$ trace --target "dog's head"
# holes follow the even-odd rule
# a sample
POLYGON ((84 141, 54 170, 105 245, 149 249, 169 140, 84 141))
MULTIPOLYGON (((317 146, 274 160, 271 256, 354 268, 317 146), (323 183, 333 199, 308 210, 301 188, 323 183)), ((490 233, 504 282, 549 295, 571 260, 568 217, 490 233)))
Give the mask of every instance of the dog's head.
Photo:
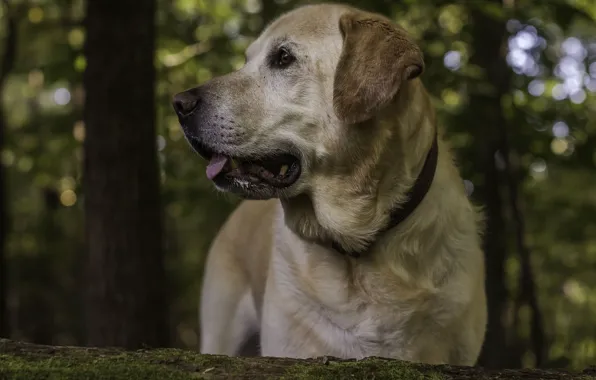
POLYGON ((424 67, 422 53, 403 30, 382 16, 339 5, 315 5, 301 7, 282 16, 270 25, 246 51, 246 63, 240 70, 214 79, 200 86, 177 94, 173 103, 186 137, 194 149, 208 161, 207 175, 220 190, 234 192, 247 198, 262 199, 277 197, 288 198, 314 190, 317 176, 341 175, 352 170, 351 162, 364 154, 359 149, 368 144, 375 132, 361 125, 376 117, 389 105, 406 82, 420 75, 424 67))

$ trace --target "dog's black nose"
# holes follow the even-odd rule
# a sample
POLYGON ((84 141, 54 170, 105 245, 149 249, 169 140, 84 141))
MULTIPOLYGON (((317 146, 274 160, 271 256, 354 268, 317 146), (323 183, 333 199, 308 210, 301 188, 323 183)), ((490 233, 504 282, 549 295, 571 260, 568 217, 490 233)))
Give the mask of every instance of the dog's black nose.
POLYGON ((175 111, 179 117, 186 117, 193 113, 198 107, 200 102, 199 96, 189 91, 185 91, 175 95, 173 101, 173 106, 175 111))

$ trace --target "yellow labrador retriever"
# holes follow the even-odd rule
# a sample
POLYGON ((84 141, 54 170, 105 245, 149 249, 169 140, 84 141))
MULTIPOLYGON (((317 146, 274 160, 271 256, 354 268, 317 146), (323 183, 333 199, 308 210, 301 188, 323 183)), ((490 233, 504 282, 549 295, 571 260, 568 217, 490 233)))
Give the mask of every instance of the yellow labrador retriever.
POLYGON ((428 363, 475 364, 483 341, 486 322, 483 255, 479 231, 480 215, 469 201, 448 145, 440 138, 431 101, 419 78, 424 68, 422 52, 404 31, 384 17, 339 4, 307 5, 287 13, 272 23, 246 51, 246 63, 241 69, 174 96, 174 106, 188 142, 208 162, 206 173, 219 190, 238 194, 247 199, 233 213, 216 238, 208 255, 200 306, 202 353, 236 355, 251 334, 259 332, 261 355, 304 358, 326 355, 344 358, 379 356, 428 363))

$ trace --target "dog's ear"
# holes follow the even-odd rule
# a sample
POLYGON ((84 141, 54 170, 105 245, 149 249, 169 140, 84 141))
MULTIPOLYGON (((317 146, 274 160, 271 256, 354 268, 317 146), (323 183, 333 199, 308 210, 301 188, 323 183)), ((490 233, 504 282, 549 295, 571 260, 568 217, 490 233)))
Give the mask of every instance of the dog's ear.
POLYGON ((361 122, 373 117, 374 113, 391 101, 397 93, 403 81, 414 79, 422 73, 424 69, 423 55, 420 49, 408 36, 405 31, 381 16, 359 11, 354 11, 344 14, 340 19, 339 25, 343 38, 343 50, 335 73, 334 86, 334 108, 337 115, 344 123, 351 124, 361 122))

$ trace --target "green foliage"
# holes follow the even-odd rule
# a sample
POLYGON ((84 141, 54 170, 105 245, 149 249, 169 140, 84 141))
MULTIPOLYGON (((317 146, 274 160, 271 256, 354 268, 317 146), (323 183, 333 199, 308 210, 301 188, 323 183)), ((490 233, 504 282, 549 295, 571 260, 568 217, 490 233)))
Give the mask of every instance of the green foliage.
MULTIPOLYGON (((511 37, 519 31, 519 25, 530 25, 544 41, 542 46, 528 50, 540 69, 536 76, 514 74, 512 87, 501 102, 513 151, 511 158, 522 186, 523 207, 541 307, 546 321, 550 364, 577 367, 592 363, 596 357, 596 279, 592 272, 596 265, 596 178, 593 174, 596 163, 596 67, 596 0, 504 1, 516 8, 501 7, 498 2, 479 1, 461 2, 415 0, 352 0, 352 4, 393 17, 422 43, 427 65, 423 80, 434 98, 440 120, 458 156, 465 178, 480 186, 482 178, 477 167, 478 148, 483 137, 482 122, 486 116, 469 107, 470 93, 493 94, 498 83, 487 83, 486 68, 471 65, 469 59, 480 36, 471 34, 471 12, 477 10, 508 23, 511 37), (563 54, 564 44, 573 35, 588 51, 579 64, 587 70, 592 65, 592 90, 583 87, 581 96, 557 100, 555 96, 563 81, 554 74, 563 54), (553 136, 553 124, 564 121, 569 133, 553 136), (444 59, 458 56, 459 69, 446 69, 444 59)), ((81 343, 81 264, 84 260, 81 173, 84 93, 80 83, 85 64, 83 49, 85 33, 80 24, 83 14, 83 1, 44 0, 12 3, 19 16, 18 58, 3 95, 9 127, 1 159, 8 171, 11 230, 8 248, 10 260, 10 303, 14 338, 38 340, 44 337, 55 344, 81 343), (39 333, 38 318, 30 313, 42 309, 49 324, 46 335, 39 333)), ((268 20, 301 2, 292 0, 160 0, 157 18, 158 34, 156 59, 159 75, 157 86, 158 149, 160 153, 171 301, 172 335, 178 347, 197 347, 197 301, 205 255, 213 235, 239 200, 216 193, 204 176, 205 163, 191 151, 182 134, 169 102, 175 93, 240 67, 244 63, 243 52, 268 20)), ((510 329, 511 338, 527 351, 528 321, 522 309, 518 329, 510 329)), ((518 257, 512 253, 507 261, 508 284, 515 297, 519 271, 518 257)), ((524 364, 533 364, 526 354, 524 364)))

